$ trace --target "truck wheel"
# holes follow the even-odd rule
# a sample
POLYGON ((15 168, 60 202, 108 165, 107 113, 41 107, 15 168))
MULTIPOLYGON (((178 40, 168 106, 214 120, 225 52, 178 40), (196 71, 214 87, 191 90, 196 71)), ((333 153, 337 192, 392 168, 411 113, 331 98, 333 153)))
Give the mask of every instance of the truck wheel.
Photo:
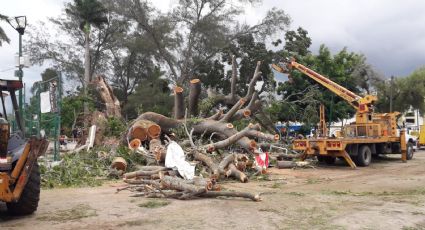
POLYGON ((27 183, 22 192, 21 196, 18 201, 19 202, 14 202, 6 203, 8 211, 11 215, 26 215, 31 214, 37 210, 39 200, 40 196, 40 174, 39 167, 36 161, 33 166, 32 170, 27 183))
POLYGON ((356 157, 356 163, 359 167, 360 166, 364 167, 369 165, 371 161, 371 158, 372 154, 370 149, 368 145, 362 145, 360 148, 356 157))
POLYGON ((406 158, 407 160, 411 160, 413 158, 414 152, 413 144, 410 142, 408 142, 406 150, 406 158))

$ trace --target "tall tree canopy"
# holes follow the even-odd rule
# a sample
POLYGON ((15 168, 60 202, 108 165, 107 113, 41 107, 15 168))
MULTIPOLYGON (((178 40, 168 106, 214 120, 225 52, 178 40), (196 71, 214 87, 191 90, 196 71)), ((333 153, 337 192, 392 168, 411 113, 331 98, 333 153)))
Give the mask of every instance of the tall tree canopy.
POLYGON ((138 32, 133 35, 138 36, 143 36, 150 39, 148 43, 155 47, 155 57, 157 61, 165 63, 169 72, 170 79, 178 85, 186 84, 190 78, 202 68, 202 64, 209 63, 218 56, 219 52, 230 44, 242 35, 252 34, 258 39, 262 40, 275 33, 284 30, 289 25, 290 19, 288 15, 283 11, 274 8, 269 11, 263 20, 255 25, 250 25, 242 24, 237 21, 237 17, 243 13, 243 7, 240 3, 251 3, 260 1, 248 0, 231 1, 225 0, 192 0, 186 1, 182 0, 167 13, 161 13, 147 2, 143 1, 124 0, 122 1, 114 1, 116 11, 130 20, 136 23, 138 32))

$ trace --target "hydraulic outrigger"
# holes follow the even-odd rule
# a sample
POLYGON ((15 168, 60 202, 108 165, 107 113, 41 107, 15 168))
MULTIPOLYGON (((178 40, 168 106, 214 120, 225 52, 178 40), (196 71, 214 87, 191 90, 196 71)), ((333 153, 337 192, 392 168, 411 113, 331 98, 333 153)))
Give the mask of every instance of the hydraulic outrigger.
MULTIPOLYGON (((372 104, 378 99, 375 95, 367 95, 363 97, 356 94, 297 62, 293 59, 289 60, 287 59, 282 62, 271 65, 275 70, 282 73, 288 73, 293 69, 297 69, 346 101, 356 109, 355 124, 345 125, 341 131, 341 137, 334 138, 325 135, 326 125, 320 122, 321 135, 315 138, 294 140, 292 149, 304 152, 303 159, 310 155, 316 155, 321 160, 331 163, 335 162, 336 157, 343 157, 352 168, 356 168, 356 165, 365 166, 369 165, 373 154, 379 154, 402 153, 402 161, 410 160, 413 156, 413 146, 407 142, 404 129, 398 132, 397 125, 397 118, 400 112, 384 113, 374 113, 372 104)), ((321 108, 320 116, 324 118, 324 108, 321 108)))

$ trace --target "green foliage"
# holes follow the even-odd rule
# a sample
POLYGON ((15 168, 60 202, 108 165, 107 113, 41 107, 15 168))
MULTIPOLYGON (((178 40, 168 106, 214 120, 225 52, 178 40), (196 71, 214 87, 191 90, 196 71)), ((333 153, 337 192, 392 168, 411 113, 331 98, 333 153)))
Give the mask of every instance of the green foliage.
POLYGON ((116 155, 125 159, 127 163, 127 171, 129 171, 129 172, 137 170, 136 166, 139 165, 146 165, 146 160, 141 154, 137 154, 129 149, 127 146, 118 146, 118 147, 116 150, 116 155))
POLYGON ((104 151, 108 153, 113 152, 109 149, 104 149, 100 148, 92 150, 88 152, 81 152, 74 154, 64 155, 61 160, 60 164, 53 167, 49 168, 42 164, 40 166, 42 181, 42 187, 45 188, 70 187, 77 187, 98 186, 102 184, 102 182, 106 180, 109 174, 109 168, 112 161, 115 157, 121 157, 125 159, 127 163, 127 171, 135 171, 138 164, 146 164, 145 158, 139 154, 135 154, 125 146, 120 146, 116 149, 115 154, 111 154, 105 157, 99 157, 97 153, 100 151, 104 151))
MULTIPOLYGON (((3 42, 5 42, 9 43, 10 41, 10 40, 7 36, 2 27, 0 27, 0 47, 2 46, 3 42)), ((6 21, 8 17, 5 15, 0 14, 0 21, 6 21)))
POLYGON ((312 53, 307 49, 312 45, 311 38, 307 36, 308 32, 301 27, 300 27, 295 31, 287 31, 285 34, 285 50, 292 54, 300 55, 301 56, 305 56, 310 53, 312 53))
MULTIPOLYGON (((270 113, 280 113, 276 116, 285 121, 286 119, 304 122, 308 126, 317 123, 318 119, 317 113, 320 102, 325 105, 326 117, 327 121, 336 121, 354 116, 355 111, 347 102, 318 83, 296 70, 290 72, 290 80, 279 84, 277 93, 282 96, 282 102, 275 103, 269 110, 270 113), (318 90, 308 87, 315 86, 318 90)), ((281 57, 289 57, 293 56, 295 50, 297 61, 318 73, 327 77, 338 84, 357 94, 361 93, 366 81, 371 80, 364 78, 362 82, 359 79, 359 68, 365 68, 366 65, 364 56, 353 52, 348 52, 346 48, 337 53, 333 56, 325 45, 321 45, 318 54, 314 55, 306 51, 306 46, 310 44, 305 32, 299 29, 297 33, 291 32, 290 37, 299 37, 288 44, 289 46, 285 45, 285 50, 278 52, 281 57), (304 56, 299 55, 308 53, 304 56)))
POLYGON ((425 68, 422 67, 406 77, 401 77, 395 78, 393 83, 386 81, 381 81, 377 88, 379 101, 377 103, 376 108, 381 112, 390 112, 390 107, 391 89, 392 87, 393 101, 393 111, 405 112, 411 108, 418 109, 422 115, 425 111, 425 104, 424 100, 425 94, 425 68))
POLYGON ((120 137, 122 133, 127 129, 126 125, 124 121, 115 117, 109 117, 107 120, 105 128, 105 132, 104 135, 108 137, 120 137))
POLYGON ((70 129, 76 120, 76 125, 81 125, 83 124, 78 122, 83 122, 79 119, 83 111, 83 106, 84 102, 88 102, 89 110, 92 111, 94 110, 94 102, 88 98, 80 94, 74 94, 76 95, 71 95, 67 96, 62 99, 61 110, 61 127, 63 127, 66 129, 70 129))
POLYGON ((42 165, 41 167, 42 187, 46 188, 63 187, 75 187, 94 186, 98 186, 102 184, 102 178, 105 178, 107 174, 107 166, 109 162, 109 159, 98 159, 98 158, 93 151, 88 153, 84 152, 72 155, 64 155, 60 164, 55 166, 50 169, 42 165))
POLYGON ((67 14, 71 15, 80 22, 80 29, 86 33, 90 33, 90 24, 94 25, 97 27, 101 27, 103 24, 108 22, 106 15, 107 11, 105 7, 97 0, 74 0, 73 3, 68 3, 65 10, 67 14))
POLYGON ((173 103, 173 97, 169 94, 171 94, 170 90, 168 87, 168 81, 160 78, 160 72, 156 72, 156 74, 148 78, 141 81, 139 86, 138 86, 133 94, 128 97, 128 103, 124 107, 124 113, 127 114, 127 119, 133 119, 143 112, 150 111, 162 114, 168 116, 171 114, 171 110, 173 103))
MULTIPOLYGON (((209 1, 196 0, 192 1, 180 1, 172 7, 168 13, 159 13, 149 2, 141 1, 122 0, 124 1, 115 1, 112 8, 120 15, 137 24, 137 30, 133 36, 146 38, 145 42, 155 49, 155 59, 166 64, 171 74, 170 78, 178 85, 186 85, 192 76, 199 77, 224 72, 219 63, 213 61, 223 49, 243 35, 252 34, 259 41, 263 41, 268 37, 287 28, 290 22, 289 16, 282 10, 274 8, 270 9, 260 23, 253 25, 240 24, 236 18, 243 13, 244 5, 248 2, 244 0, 232 1, 228 0, 222 1, 215 0, 209 1), (211 71, 208 66, 212 67, 211 71)), ((215 75, 213 79, 222 78, 222 75, 215 75)), ((255 1, 247 1, 251 3, 255 1)))

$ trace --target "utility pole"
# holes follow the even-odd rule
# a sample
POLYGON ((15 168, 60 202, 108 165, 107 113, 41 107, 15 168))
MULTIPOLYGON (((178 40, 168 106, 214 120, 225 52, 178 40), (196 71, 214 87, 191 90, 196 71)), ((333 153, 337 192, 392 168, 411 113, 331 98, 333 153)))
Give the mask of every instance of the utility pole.
POLYGON ((393 104, 393 88, 394 76, 391 76, 390 85, 390 113, 392 112, 393 104))
MULTIPOLYGON (((17 17, 8 18, 7 21, 19 34, 19 42, 18 65, 18 70, 16 74, 21 82, 22 81, 23 75, 23 70, 24 64, 22 61, 22 35, 24 34, 26 26, 27 25, 26 16, 15 16, 17 17)), ((23 124, 24 115, 23 112, 23 100, 22 89, 20 89, 19 92, 19 112, 21 116, 20 116, 22 121, 17 121, 23 124)), ((23 129, 22 128, 23 132, 26 129, 22 127, 23 129)))

